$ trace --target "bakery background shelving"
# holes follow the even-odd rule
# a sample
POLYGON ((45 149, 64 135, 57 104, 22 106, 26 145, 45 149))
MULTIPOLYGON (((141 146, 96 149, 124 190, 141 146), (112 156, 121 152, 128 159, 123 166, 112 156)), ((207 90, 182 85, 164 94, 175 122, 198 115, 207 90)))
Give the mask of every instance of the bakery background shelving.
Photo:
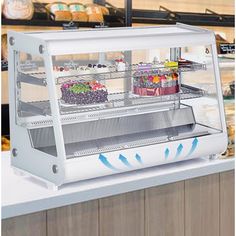
MULTIPOLYGON (((45 12, 35 12, 31 20, 22 20, 6 19, 2 14, 2 25, 11 26, 29 26, 48 27, 63 27, 64 24, 68 24, 68 21, 56 21, 51 19, 49 15, 45 12)), ((78 21, 74 22, 77 28, 92 28, 99 27, 103 26, 110 27, 120 27, 124 26, 124 16, 120 15, 121 14, 117 15, 113 12, 116 10, 112 8, 111 4, 108 9, 110 13, 109 15, 103 15, 104 21, 104 22, 78 21)), ((38 5, 45 8, 47 4, 43 3, 34 3, 35 10, 38 5)))
POLYGON ((181 12, 173 11, 163 6, 159 6, 159 10, 145 10, 133 9, 133 15, 132 19, 133 23, 152 24, 175 24, 179 22, 186 24, 202 26, 217 26, 230 27, 234 27, 234 15, 213 13, 212 14, 200 12, 199 13, 191 12, 181 12))
MULTIPOLYGON (((63 24, 67 24, 69 22, 67 21, 53 21, 49 19, 44 20, 40 19, 24 20, 14 20, 2 18, 2 25, 6 25, 23 26, 39 26, 45 27, 43 26, 52 27, 63 27, 63 24)), ((112 16, 106 16, 104 25, 108 27, 122 27, 123 25, 123 23, 119 21, 115 20, 118 19, 112 16)), ((80 27, 87 28, 94 28, 99 27, 101 26, 100 22, 76 22, 77 27, 80 28, 80 27)))

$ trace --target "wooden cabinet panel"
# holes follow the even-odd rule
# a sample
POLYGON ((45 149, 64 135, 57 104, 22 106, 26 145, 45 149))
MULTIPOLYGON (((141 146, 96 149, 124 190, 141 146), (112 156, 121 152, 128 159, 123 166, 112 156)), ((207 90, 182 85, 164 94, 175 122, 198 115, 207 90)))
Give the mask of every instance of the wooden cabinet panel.
POLYGON ((100 236, 144 236, 144 191, 137 191, 123 194, 101 199, 99 200, 100 212, 100 236))
POLYGON ((50 210, 47 211, 47 236, 98 236, 98 200, 88 202, 71 205, 63 207, 50 210))
POLYGON ((234 213, 235 205, 235 197, 234 192, 235 190, 234 171, 227 171, 229 172, 224 172, 220 174, 220 236, 234 236, 235 234, 234 229, 235 217, 234 213))
POLYGON ((219 174, 215 174, 161 186, 146 189, 87 202, 49 210, 2 220, 2 235, 7 236, 117 236, 205 236, 234 236, 234 171, 228 171, 219 174))
POLYGON ((2 236, 45 236, 46 234, 46 213, 44 210, 43 212, 39 212, 31 214, 15 217, 2 220, 2 236))
POLYGON ((184 182, 177 182, 177 183, 160 186, 148 189, 145 190, 145 220, 146 236, 184 236, 184 182))
POLYGON ((219 236, 219 174, 213 174, 215 175, 210 175, 198 178, 187 180, 185 182, 185 236, 197 236, 201 235, 208 236, 219 236))

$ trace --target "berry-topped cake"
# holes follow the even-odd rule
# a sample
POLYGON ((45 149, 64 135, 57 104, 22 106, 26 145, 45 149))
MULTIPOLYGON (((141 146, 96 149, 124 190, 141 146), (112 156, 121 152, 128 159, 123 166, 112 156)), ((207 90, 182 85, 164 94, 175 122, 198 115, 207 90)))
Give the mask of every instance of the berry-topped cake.
POLYGON ((82 105, 100 103, 106 102, 108 99, 108 93, 106 87, 100 83, 96 81, 86 82, 81 82, 71 81, 73 82, 64 83, 61 87, 62 96, 61 98, 65 103, 70 104, 75 104, 82 105))
POLYGON ((152 66, 152 64, 146 64, 142 63, 138 65, 138 69, 134 72, 133 77, 133 93, 142 96, 156 96, 167 95, 177 93, 179 92, 179 88, 178 79, 179 76, 176 69, 168 69, 168 71, 161 69, 156 69, 158 68, 152 66))

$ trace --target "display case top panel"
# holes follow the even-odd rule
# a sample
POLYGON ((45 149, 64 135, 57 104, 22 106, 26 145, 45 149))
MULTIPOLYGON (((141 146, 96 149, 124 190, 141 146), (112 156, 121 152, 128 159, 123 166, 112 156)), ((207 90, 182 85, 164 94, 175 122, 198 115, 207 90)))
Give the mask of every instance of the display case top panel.
POLYGON ((84 39, 91 38, 117 37, 124 36, 122 37, 139 36, 153 36, 175 34, 195 34, 210 33, 211 31, 196 27, 184 25, 185 24, 177 24, 173 26, 169 26, 147 27, 137 27, 115 28, 104 28, 96 29, 80 30, 62 31, 64 30, 56 31, 52 31, 30 32, 24 32, 25 35, 43 40, 47 41, 56 40, 84 39))
POLYGON ((215 41, 214 33, 211 31, 193 26, 190 26, 182 24, 177 24, 173 26, 146 27, 138 28, 138 27, 98 29, 92 30, 53 31, 49 32, 50 31, 41 32, 21 33, 10 31, 8 35, 14 38, 14 49, 30 53, 36 55, 40 55, 39 48, 42 44, 48 55, 60 55, 96 52, 117 51, 144 49, 148 48, 150 49, 158 47, 181 47, 193 45, 212 45, 215 41))

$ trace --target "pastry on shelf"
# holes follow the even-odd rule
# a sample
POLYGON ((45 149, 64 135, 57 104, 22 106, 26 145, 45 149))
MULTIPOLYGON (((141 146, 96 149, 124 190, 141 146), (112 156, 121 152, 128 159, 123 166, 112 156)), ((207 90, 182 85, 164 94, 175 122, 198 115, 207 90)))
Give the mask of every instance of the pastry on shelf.
POLYGON ((54 75, 57 77, 61 77, 72 76, 77 75, 77 71, 76 68, 72 68, 68 66, 54 66, 54 75))
POLYGON ((2 151, 9 151, 10 149, 10 140, 7 138, 3 136, 2 135, 1 142, 2 151))
POLYGON ((101 10, 102 10, 102 14, 105 15, 109 15, 110 14, 108 8, 107 8, 104 6, 100 6, 101 10))
POLYGON ((118 71, 125 71, 126 69, 126 64, 123 58, 119 58, 121 59, 116 59, 115 62, 117 72, 118 71))
POLYGON ((97 73, 108 73, 109 71, 109 70, 108 66, 100 64, 98 64, 96 69, 97 71, 97 73))
POLYGON ((2 8, 2 10, 4 17, 8 19, 23 20, 28 20, 32 19, 34 12, 34 8, 33 4, 31 0, 4 0, 2 8))
POLYGON ((83 105, 92 104, 103 103, 107 101, 108 101, 108 93, 106 87, 102 84, 96 81, 86 82, 79 82, 71 81, 73 82, 64 83, 61 87, 61 91, 62 95, 61 100, 65 102, 67 104, 72 104, 83 105))
POLYGON ((85 6, 83 4, 79 3, 72 3, 70 4, 69 5, 69 9, 71 13, 72 19, 74 21, 87 22, 88 20, 88 16, 86 12, 85 6))
POLYGON ((219 34, 216 34, 215 36, 216 40, 217 52, 219 55, 221 53, 220 46, 220 44, 226 44, 230 43, 219 34))
POLYGON ((46 7, 51 14, 51 18, 56 21, 71 21, 72 19, 72 15, 69 8, 67 4, 63 2, 54 2, 56 3, 51 3, 46 6, 46 7))
POLYGON ((235 81, 232 81, 232 82, 228 84, 228 85, 223 88, 223 98, 226 99, 234 99, 235 97, 235 81))
POLYGON ((2 44, 1 45, 1 60, 7 61, 8 60, 8 56, 7 43, 7 34, 2 34, 1 39, 2 44))
POLYGON ((103 64, 89 64, 88 67, 89 69, 90 67, 91 73, 105 73, 109 72, 109 70, 107 66, 103 64))
POLYGON ((230 157, 235 155, 235 129, 234 125, 229 125, 227 126, 228 138, 228 146, 226 151, 222 154, 224 158, 225 157, 230 157))
POLYGON ((88 21, 91 22, 103 22, 104 20, 103 16, 103 12, 100 6, 96 4, 87 4, 86 7, 86 12, 88 16, 88 21))

